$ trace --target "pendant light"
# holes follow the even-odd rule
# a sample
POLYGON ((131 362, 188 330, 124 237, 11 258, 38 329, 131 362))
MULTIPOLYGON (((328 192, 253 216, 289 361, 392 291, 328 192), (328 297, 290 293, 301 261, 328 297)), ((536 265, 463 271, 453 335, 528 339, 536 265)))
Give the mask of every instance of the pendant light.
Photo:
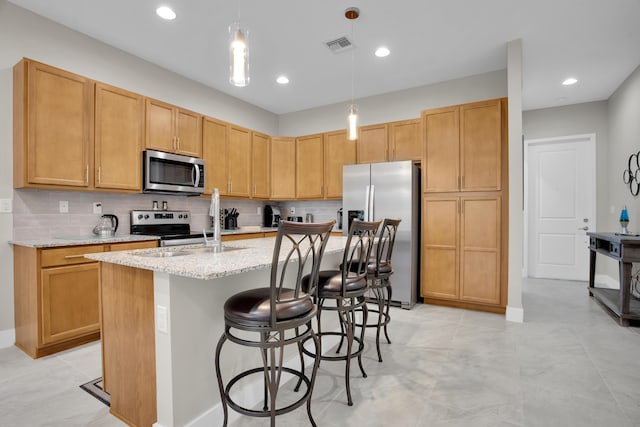
MULTIPOLYGON (((351 103, 348 108, 347 128, 348 140, 357 140, 358 120, 358 108, 354 101, 354 90, 355 82, 354 78, 355 72, 355 54, 354 47, 352 47, 351 55, 352 81, 351 103)), ((345 17, 351 22, 351 37, 353 41, 353 21, 359 17, 359 9, 355 7, 351 7, 345 10, 345 17)))
POLYGON ((238 6, 237 21, 229 26, 229 80, 232 85, 239 87, 243 87, 248 85, 250 81, 249 68, 249 47, 248 42, 249 36, 249 32, 247 28, 242 28, 240 22, 240 9, 238 0, 238 6))
POLYGON ((241 27, 239 21, 229 26, 230 44, 229 54, 230 52, 229 65, 230 75, 229 80, 232 85, 240 87, 248 86, 250 80, 249 71, 249 59, 248 36, 248 30, 241 27))

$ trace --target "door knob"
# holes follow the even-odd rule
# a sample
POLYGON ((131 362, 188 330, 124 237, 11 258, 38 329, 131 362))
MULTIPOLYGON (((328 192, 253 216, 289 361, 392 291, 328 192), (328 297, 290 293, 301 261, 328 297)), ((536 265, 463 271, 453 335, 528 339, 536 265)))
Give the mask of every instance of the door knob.
POLYGON ((582 230, 586 231, 590 229, 589 228, 588 226, 584 226, 586 227, 578 228, 578 230, 582 230))

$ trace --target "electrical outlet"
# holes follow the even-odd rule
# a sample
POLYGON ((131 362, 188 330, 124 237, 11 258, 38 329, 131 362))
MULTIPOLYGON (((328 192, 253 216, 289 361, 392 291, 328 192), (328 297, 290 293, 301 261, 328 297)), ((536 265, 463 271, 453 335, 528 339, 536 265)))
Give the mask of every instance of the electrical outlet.
POLYGON ((290 207, 289 210, 289 214, 291 215, 295 215, 295 207, 290 207))
POLYGON ((102 214, 102 206, 101 202, 93 202, 93 213, 96 214, 102 214))
POLYGON ((12 199, 0 199, 0 213, 11 213, 12 211, 12 199))
POLYGON ((159 305, 157 305, 156 310, 156 317, 157 331, 164 333, 168 333, 168 316, 167 307, 159 305))
POLYGON ((69 211, 69 206, 68 201, 59 201, 59 212, 62 213, 68 213, 69 211))

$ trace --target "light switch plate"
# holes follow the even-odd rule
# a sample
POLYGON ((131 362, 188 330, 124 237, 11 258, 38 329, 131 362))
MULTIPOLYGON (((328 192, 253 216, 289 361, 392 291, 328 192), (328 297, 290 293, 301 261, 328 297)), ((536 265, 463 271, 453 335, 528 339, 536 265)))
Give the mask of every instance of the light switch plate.
POLYGON ((102 206, 101 202, 93 202, 93 213, 96 214, 102 214, 102 206))
POLYGON ((59 201, 59 212, 62 213, 68 213, 69 211, 69 206, 68 201, 59 201))
POLYGON ((0 199, 0 213, 11 213, 12 211, 12 199, 0 199))
POLYGON ((294 215, 295 213, 295 207, 290 207, 289 212, 290 215, 294 215))

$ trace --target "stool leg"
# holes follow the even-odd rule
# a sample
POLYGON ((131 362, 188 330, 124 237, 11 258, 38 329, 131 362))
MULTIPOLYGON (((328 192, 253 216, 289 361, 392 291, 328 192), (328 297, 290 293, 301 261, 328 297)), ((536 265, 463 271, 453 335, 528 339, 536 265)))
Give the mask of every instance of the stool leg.
POLYGON ((218 343, 216 348, 215 359, 215 367, 217 379, 218 384, 220 392, 221 402, 223 409, 224 418, 223 421, 223 427, 227 427, 228 417, 227 398, 225 392, 221 374, 220 363, 220 355, 223 344, 227 340, 226 333, 223 333, 218 343))
POLYGON ((345 378, 348 406, 353 406, 353 402, 350 387, 350 370, 351 354, 354 332, 351 315, 346 311, 353 311, 347 309, 343 304, 342 299, 336 300, 341 323, 344 324, 344 330, 346 334, 347 342, 347 351, 345 363, 345 378))
MULTIPOLYGON (((298 344, 298 349, 300 358, 301 372, 304 372, 305 368, 304 363, 303 345, 302 341, 298 341, 297 346, 298 344)), ((294 389, 295 392, 298 392, 302 383, 302 378, 299 378, 297 383, 294 389)), ((299 336, 299 328, 295 328, 295 332, 296 336, 299 336)))
POLYGON ((384 327, 384 332, 388 343, 391 344, 388 333, 387 328, 388 324, 390 321, 390 316, 389 312, 390 308, 390 302, 392 298, 392 288, 390 283, 387 283, 386 290, 387 288, 386 309, 386 317, 384 327))
POLYGON ((378 361, 381 362, 383 361, 381 354, 380 345, 380 333, 382 328, 383 320, 385 313, 385 303, 383 294, 384 290, 383 288, 375 288, 374 293, 375 293, 376 301, 378 308, 378 321, 376 329, 376 346, 378 357, 378 361))
MULTIPOLYGON (((368 309, 365 301, 362 307, 363 309, 363 321, 361 329, 360 340, 361 345, 364 347, 364 343, 366 327, 368 316, 368 309)), ((364 369, 362 362, 362 357, 363 351, 358 356, 358 361, 361 372, 364 378, 367 378, 367 375, 364 369)), ((355 310, 352 310, 353 318, 353 323, 352 325, 355 334, 355 314, 356 314, 355 310)), ((362 298, 364 301, 364 295, 362 298)))
MULTIPOLYGON (((319 367, 321 351, 321 341, 317 335, 311 330, 310 331, 312 339, 314 343, 316 358, 314 359, 314 363, 312 372, 310 388, 310 392, 307 401, 307 411, 310 422, 313 427, 317 427, 312 415, 311 410, 311 401, 317 373, 319 367)), ((309 324, 310 329, 312 324, 309 324)))
MULTIPOLYGON (((341 348, 345 337, 345 331, 344 326, 342 321, 340 321, 339 324, 340 324, 341 332, 339 344, 336 350, 336 353, 340 353, 341 348)), ((338 302, 336 299, 336 306, 338 306, 338 302)), ((340 317, 340 313, 338 310, 338 317, 340 317)))

